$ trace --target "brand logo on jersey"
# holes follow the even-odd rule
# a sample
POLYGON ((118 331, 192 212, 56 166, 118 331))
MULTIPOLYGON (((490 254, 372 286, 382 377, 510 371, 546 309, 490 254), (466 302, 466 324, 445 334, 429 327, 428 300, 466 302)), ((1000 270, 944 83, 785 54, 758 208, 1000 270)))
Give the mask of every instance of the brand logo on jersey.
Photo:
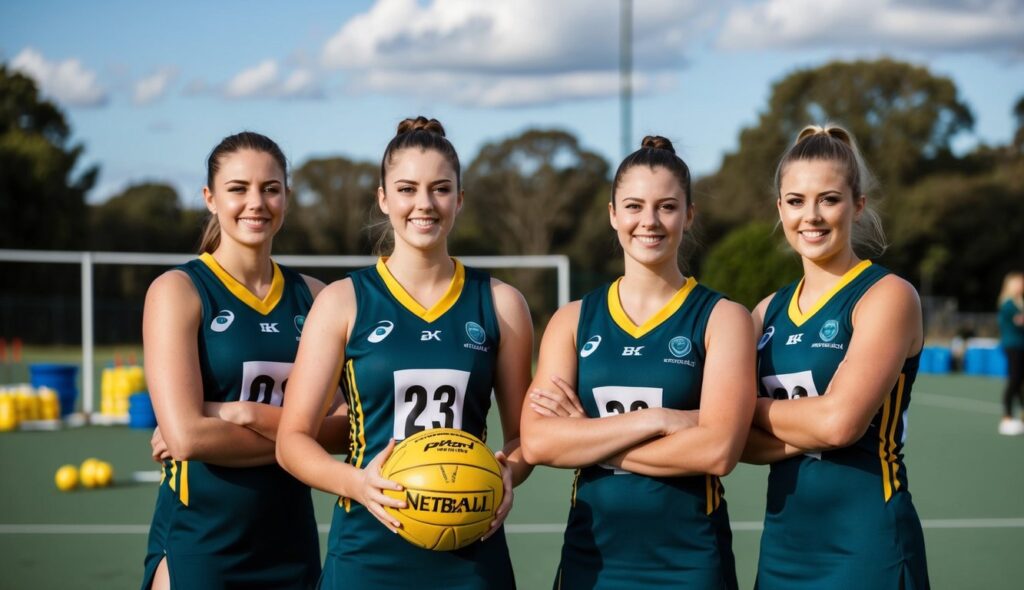
POLYGON ((839 325, 837 321, 833 319, 834 320, 828 320, 822 327, 819 332, 820 339, 825 342, 830 342, 837 336, 839 329, 839 325))
POLYGON ((440 342, 441 340, 440 333, 441 335, 441 330, 435 330, 431 331, 425 330, 421 332, 421 341, 436 341, 440 342))
POLYGON ((304 326, 305 320, 305 316, 301 315, 296 315, 293 322, 298 333, 301 334, 304 326))
POLYGON ((596 335, 589 338, 580 350, 580 356, 584 358, 588 357, 597 350, 601 343, 602 339, 601 335, 596 335))
POLYGON ((682 358, 688 355, 692 349, 692 342, 686 337, 682 336, 678 336, 670 340, 668 347, 671 354, 677 358, 682 358))
POLYGON ((803 333, 796 334, 792 334, 788 336, 786 343, 787 346, 797 344, 802 342, 803 333))
POLYGON ((645 346, 638 346, 634 347, 630 346, 625 346, 622 353, 622 356, 642 356, 642 350, 645 346))
POLYGON ((465 324, 465 330, 468 337, 472 342, 478 345, 482 345, 486 339, 486 334, 483 328, 477 323, 470 321, 465 324))
POLYGON ((262 333, 280 333, 277 327, 278 323, 266 323, 260 322, 260 329, 262 333))
POLYGON ((764 332, 759 341, 757 345, 757 350, 762 350, 768 343, 771 339, 774 334, 775 330, 774 326, 769 326, 764 332))
POLYGON ((210 329, 215 332, 223 332, 227 330, 233 322, 235 317, 234 313, 229 310, 221 310, 211 322, 210 329))
POLYGON ((393 323, 387 320, 379 321, 377 325, 368 336, 367 339, 370 343, 378 343, 385 339, 392 331, 394 327, 393 323))

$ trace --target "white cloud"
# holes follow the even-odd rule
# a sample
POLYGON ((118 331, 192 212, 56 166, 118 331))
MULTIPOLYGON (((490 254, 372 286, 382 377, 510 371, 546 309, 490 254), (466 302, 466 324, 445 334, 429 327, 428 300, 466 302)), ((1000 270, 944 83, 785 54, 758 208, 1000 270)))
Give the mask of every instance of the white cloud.
POLYGON ((10 63, 12 69, 24 73, 35 80, 44 94, 51 97, 61 104, 75 106, 95 107, 105 105, 108 99, 107 92, 98 84, 96 73, 85 68, 79 60, 73 58, 58 62, 49 61, 35 49, 29 47, 22 50, 10 63))
POLYGON ((144 105, 153 103, 163 97, 172 81, 176 78, 177 74, 176 68, 170 67, 164 67, 150 75, 139 80, 134 85, 133 99, 136 105, 144 105))
POLYGON ((225 86, 224 93, 228 98, 243 98, 269 96, 278 80, 279 68, 275 60, 266 60, 257 65, 246 69, 233 77, 225 86))
POLYGON ((732 49, 784 48, 820 46, 848 46, 929 50, 992 50, 1024 53, 1024 3, 1019 0, 948 0, 937 2, 925 2, 921 0, 861 0, 854 2, 839 0, 764 0, 751 5, 734 8, 726 19, 718 42, 721 47, 732 49))
POLYGON ((293 71, 282 81, 282 71, 276 60, 269 59, 242 71, 233 77, 224 87, 224 95, 229 98, 315 98, 323 96, 315 72, 307 68, 300 68, 293 71))
MULTIPOLYGON (((324 46, 320 59, 326 68, 346 70, 351 85, 362 90, 434 96, 465 105, 490 106, 513 106, 554 102, 560 100, 614 96, 618 91, 619 39, 619 1, 563 0, 554 10, 547 0, 435 0, 425 4, 415 0, 378 0, 369 10, 348 20, 324 46)), ((660 87, 666 73, 682 67, 685 48, 709 28, 709 12, 697 1, 650 0, 634 4, 634 62, 640 87, 649 89, 660 87)))

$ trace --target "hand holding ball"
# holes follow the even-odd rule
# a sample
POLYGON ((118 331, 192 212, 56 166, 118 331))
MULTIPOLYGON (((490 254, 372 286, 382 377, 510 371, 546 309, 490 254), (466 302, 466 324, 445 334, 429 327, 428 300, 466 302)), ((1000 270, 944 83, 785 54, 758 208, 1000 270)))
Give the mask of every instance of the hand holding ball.
POLYGON ((454 550, 470 544, 488 532, 504 493, 501 467, 488 447, 473 435, 457 429, 433 429, 418 433, 399 443, 381 469, 381 477, 404 486, 402 491, 384 490, 385 495, 405 501, 408 507, 401 509, 386 507, 387 511, 402 524, 397 532, 412 544, 428 549, 442 551, 454 550))

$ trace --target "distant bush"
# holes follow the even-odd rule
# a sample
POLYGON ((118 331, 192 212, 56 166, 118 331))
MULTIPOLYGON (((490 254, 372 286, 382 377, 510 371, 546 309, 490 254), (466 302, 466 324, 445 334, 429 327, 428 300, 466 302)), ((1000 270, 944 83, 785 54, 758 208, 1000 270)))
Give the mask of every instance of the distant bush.
POLYGON ((703 261, 701 282, 751 309, 762 299, 782 286, 800 277, 802 273, 798 258, 784 243, 780 230, 776 233, 773 222, 755 221, 738 227, 728 233, 712 247, 703 261))

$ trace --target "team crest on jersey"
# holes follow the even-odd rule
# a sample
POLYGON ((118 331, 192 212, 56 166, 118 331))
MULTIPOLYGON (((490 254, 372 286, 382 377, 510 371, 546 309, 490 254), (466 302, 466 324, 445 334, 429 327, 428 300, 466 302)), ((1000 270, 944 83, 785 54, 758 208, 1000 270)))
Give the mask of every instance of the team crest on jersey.
POLYGON ((674 358, 663 358, 664 362, 668 363, 686 365, 692 367, 696 367, 696 361, 689 359, 685 359, 690 353, 693 347, 690 339, 684 336, 678 336, 671 339, 668 344, 669 351, 674 358))
POLYGON ((830 342, 837 336, 839 329, 839 323, 833 319, 824 323, 819 332, 820 339, 825 342, 830 342))
POLYGON ((775 330, 774 326, 769 326, 764 332, 757 345, 757 350, 762 350, 768 343, 771 339, 774 334, 775 330))
POLYGON ((471 342, 464 344, 464 347, 484 352, 488 351, 489 347, 483 345, 486 340, 486 332, 480 325, 475 322, 470 321, 465 324, 465 331, 467 336, 471 342))
POLYGON ((839 332, 839 324, 837 320, 832 319, 825 322, 819 331, 819 337, 821 341, 811 345, 812 348, 826 348, 840 350, 844 350, 844 343, 832 343, 839 332))
POLYGON ((692 343, 686 336, 678 336, 669 341, 668 347, 671 354, 677 358, 682 358, 688 355, 692 349, 692 343))
POLYGON ((465 330, 468 337, 472 342, 478 345, 482 345, 485 342, 486 334, 483 328, 477 323, 471 321, 466 323, 465 330))
POLYGON ((377 326, 372 330, 367 339, 371 343, 378 343, 382 341, 392 332, 394 325, 391 321, 385 320, 378 322, 377 326))
POLYGON ((580 355, 583 359, 594 353, 601 344, 602 338, 600 335, 596 335, 589 338, 580 350, 580 355))
POLYGON ((211 330, 218 333, 226 331, 234 321, 235 317, 234 313, 229 310, 221 310, 213 319, 210 325, 211 330))

